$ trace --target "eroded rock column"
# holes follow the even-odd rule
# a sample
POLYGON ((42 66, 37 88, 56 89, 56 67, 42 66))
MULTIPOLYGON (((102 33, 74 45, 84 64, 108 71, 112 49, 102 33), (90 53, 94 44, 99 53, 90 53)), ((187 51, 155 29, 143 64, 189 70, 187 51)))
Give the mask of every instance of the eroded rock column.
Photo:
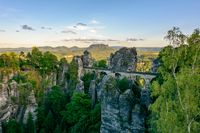
POLYGON ((116 84, 116 80, 109 76, 105 76, 103 80, 104 80, 104 84, 102 85, 101 102, 101 120, 102 122, 100 132, 103 133, 129 133, 127 132, 134 133, 143 133, 144 131, 144 115, 141 108, 139 97, 135 94, 133 90, 135 88, 128 88, 123 92, 118 88, 116 84))

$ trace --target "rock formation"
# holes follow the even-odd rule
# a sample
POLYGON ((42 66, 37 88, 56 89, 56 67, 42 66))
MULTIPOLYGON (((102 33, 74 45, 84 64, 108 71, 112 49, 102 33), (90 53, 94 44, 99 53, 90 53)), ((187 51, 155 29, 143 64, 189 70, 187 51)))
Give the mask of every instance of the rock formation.
POLYGON ((25 105, 20 105, 19 102, 19 95, 20 97, 19 88, 21 86, 25 86, 29 89, 28 84, 19 84, 14 80, 12 80, 13 77, 17 75, 17 73, 11 73, 5 74, 7 75, 1 73, 2 77, 2 82, 0 85, 1 89, 0 90, 0 125, 2 121, 3 122, 7 121, 12 118, 15 118, 17 121, 26 123, 29 111, 31 113, 35 121, 36 119, 36 113, 35 111, 37 107, 37 103, 35 97, 34 91, 32 90, 30 94, 27 98, 28 103, 27 103, 26 107, 25 105))
POLYGON ((84 84, 82 80, 78 80, 78 82, 76 86, 76 91, 79 92, 84 93, 84 84))
POLYGON ((35 94, 33 90, 32 90, 28 98, 28 104, 25 111, 23 119, 23 123, 26 123, 28 118, 29 113, 31 113, 34 121, 36 120, 36 114, 37 116, 36 111, 38 105, 36 101, 35 94))
POLYGON ((159 59, 157 58, 152 61, 152 65, 151 72, 156 73, 159 66, 159 59))
POLYGON ((68 85, 67 78, 66 77, 67 71, 68 73, 69 66, 66 60, 62 60, 61 58, 61 63, 59 65, 59 69, 57 75, 57 85, 59 85, 63 87, 64 87, 65 91, 67 89, 68 85))
POLYGON ((135 71, 136 69, 137 55, 136 48, 124 48, 126 47, 122 48, 117 51, 113 54, 111 54, 109 61, 109 69, 113 70, 114 71, 135 71))
POLYGON ((91 54, 86 50, 85 52, 84 50, 84 55, 81 56, 84 68, 85 67, 92 67, 93 63, 91 54))
POLYGON ((73 60, 75 60, 78 66, 78 82, 76 86, 76 91, 79 92, 84 92, 84 85, 82 80, 81 79, 82 75, 83 77, 83 67, 92 67, 93 63, 93 61, 90 53, 86 50, 85 52, 84 50, 84 55, 80 56, 75 56, 73 60))
POLYGON ((134 133, 143 133, 144 131, 144 115, 141 110, 142 106, 141 107, 139 99, 137 95, 138 94, 135 94, 134 88, 127 88, 126 91, 122 92, 119 89, 116 85, 115 80, 109 76, 105 76, 103 80, 101 96, 101 120, 102 122, 100 132, 103 133, 129 133, 127 132, 134 133))
POLYGON ((77 62, 78 68, 78 80, 81 80, 81 78, 83 75, 83 62, 80 56, 76 56, 72 59, 75 60, 76 64, 77 62))
POLYGON ((96 82, 97 81, 93 80, 90 82, 89 93, 90 94, 92 101, 92 109, 94 107, 97 100, 97 93, 96 86, 96 82))
POLYGON ((18 109, 18 107, 15 102, 17 102, 13 99, 16 99, 17 101, 18 93, 17 88, 17 84, 13 79, 10 83, 9 81, 15 74, 13 72, 5 74, 4 72, 1 72, 2 78, 2 83, 0 85, 1 86, 0 91, 0 124, 3 121, 7 120, 16 115, 16 113, 18 109))

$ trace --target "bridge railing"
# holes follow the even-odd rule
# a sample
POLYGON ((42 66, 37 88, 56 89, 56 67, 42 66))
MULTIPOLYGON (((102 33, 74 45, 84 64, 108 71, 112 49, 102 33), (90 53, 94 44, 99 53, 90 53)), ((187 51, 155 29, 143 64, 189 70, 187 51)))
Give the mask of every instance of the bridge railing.
POLYGON ((131 74, 137 74, 150 75, 158 76, 160 74, 156 73, 144 72, 139 72, 133 71, 135 72, 127 71, 116 71, 104 68, 92 67, 84 67, 85 69, 98 70, 106 71, 110 71, 114 73, 131 73, 129 74, 133 73, 131 74))

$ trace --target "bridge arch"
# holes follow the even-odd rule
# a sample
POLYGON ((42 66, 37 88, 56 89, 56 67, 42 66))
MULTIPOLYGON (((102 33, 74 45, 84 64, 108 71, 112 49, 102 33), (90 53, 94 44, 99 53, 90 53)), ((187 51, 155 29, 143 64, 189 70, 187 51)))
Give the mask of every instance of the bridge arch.
POLYGON ((100 74, 101 75, 108 75, 105 71, 101 71, 100 74))
POLYGON ((92 70, 92 73, 95 74, 97 72, 94 70, 92 70))
POLYGON ((146 83, 145 78, 142 76, 136 76, 136 80, 141 88, 144 88, 146 83))
POLYGON ((115 77, 117 78, 121 77, 121 74, 119 73, 115 73, 115 77))

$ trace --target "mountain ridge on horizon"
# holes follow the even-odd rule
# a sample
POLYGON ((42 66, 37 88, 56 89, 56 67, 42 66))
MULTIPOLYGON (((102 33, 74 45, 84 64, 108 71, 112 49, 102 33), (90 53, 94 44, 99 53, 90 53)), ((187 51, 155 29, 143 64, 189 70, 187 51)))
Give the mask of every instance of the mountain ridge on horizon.
MULTIPOLYGON (((94 58, 98 60, 105 59, 110 56, 111 53, 113 53, 123 47, 125 46, 110 46, 106 44, 93 44, 87 47, 82 48, 77 46, 68 47, 64 46, 59 46, 55 47, 47 46, 36 47, 39 48, 42 52, 46 52, 49 51, 53 53, 58 57, 60 58, 64 57, 70 60, 74 57, 72 56, 81 55, 82 55, 85 50, 87 50, 91 53, 94 58)), ((33 47, 20 47, 18 48, 0 48, 0 54, 5 53, 14 52, 19 54, 22 50, 25 53, 27 53, 31 51, 33 47)), ((149 53, 156 54, 162 49, 159 47, 136 47, 137 50, 139 54, 145 54, 149 53)))
MULTIPOLYGON (((38 46, 24 47, 3 47, 1 48, 0 46, 0 52, 3 50, 7 50, 7 49, 11 50, 16 49, 32 49, 33 47, 42 48, 51 48, 52 49, 61 48, 76 49, 86 49, 94 45, 106 45, 111 48, 118 49, 122 48, 123 47, 128 47, 126 46, 116 46, 118 45, 114 46, 110 46, 106 44, 92 44, 87 47, 80 47, 75 45, 70 47, 62 45, 60 46, 47 46, 49 45, 43 46, 38 46)), ((144 48, 151 49, 155 48, 160 49, 164 47, 156 47, 158 46, 152 47, 137 47, 136 45, 136 48, 143 49, 144 48)))

